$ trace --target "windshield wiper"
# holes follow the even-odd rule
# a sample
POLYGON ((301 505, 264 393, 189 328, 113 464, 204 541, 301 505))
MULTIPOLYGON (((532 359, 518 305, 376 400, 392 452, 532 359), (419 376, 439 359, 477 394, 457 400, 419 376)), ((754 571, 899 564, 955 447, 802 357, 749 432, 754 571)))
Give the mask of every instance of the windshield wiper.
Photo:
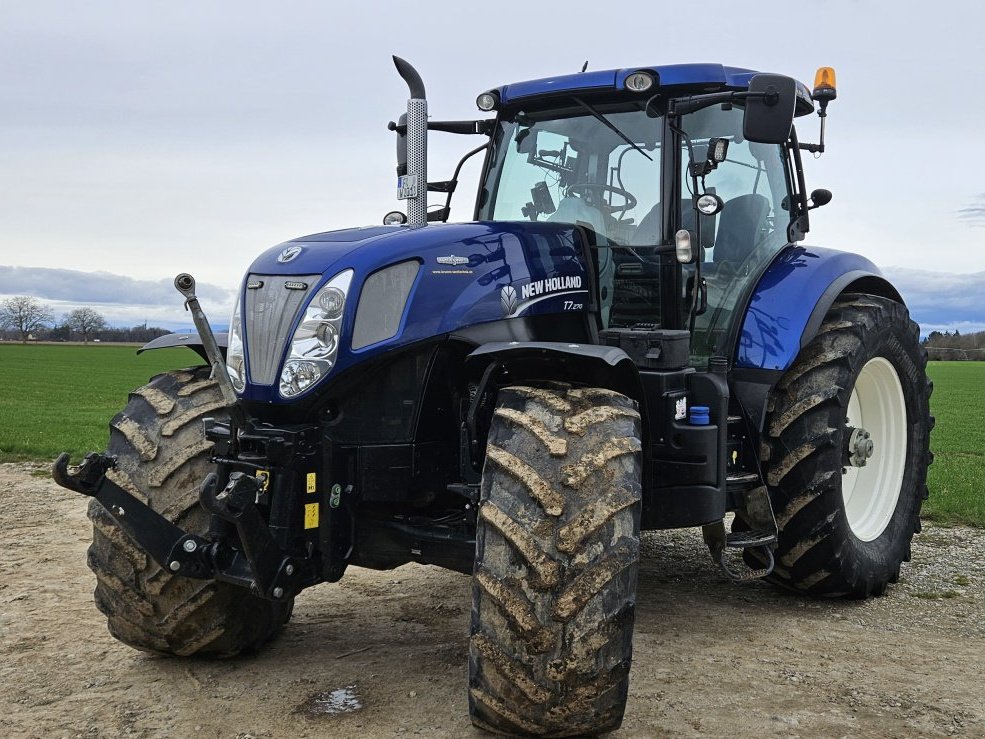
POLYGON ((578 104, 632 147, 639 152, 649 160, 654 161, 648 154, 598 111, 578 97, 571 98, 578 104))

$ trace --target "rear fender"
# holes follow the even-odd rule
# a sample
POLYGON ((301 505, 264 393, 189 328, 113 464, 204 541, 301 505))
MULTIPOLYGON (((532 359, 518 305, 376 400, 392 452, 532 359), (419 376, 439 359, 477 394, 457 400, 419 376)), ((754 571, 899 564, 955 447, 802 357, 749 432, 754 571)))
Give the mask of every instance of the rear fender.
POLYGON ((800 350, 815 337, 826 314, 839 295, 846 292, 864 292, 903 302, 899 293, 885 278, 873 263, 860 255, 815 247, 789 247, 779 254, 760 279, 753 293, 743 320, 734 366, 741 369, 786 370, 793 364, 800 350))
POLYGON ((772 388, 796 359, 802 348, 815 338, 827 313, 840 295, 853 292, 868 293, 903 303, 900 294, 871 261, 860 255, 817 247, 791 246, 779 254, 760 279, 753 293, 744 317, 730 380, 734 395, 739 399, 754 426, 760 430, 765 417, 766 403, 772 388))

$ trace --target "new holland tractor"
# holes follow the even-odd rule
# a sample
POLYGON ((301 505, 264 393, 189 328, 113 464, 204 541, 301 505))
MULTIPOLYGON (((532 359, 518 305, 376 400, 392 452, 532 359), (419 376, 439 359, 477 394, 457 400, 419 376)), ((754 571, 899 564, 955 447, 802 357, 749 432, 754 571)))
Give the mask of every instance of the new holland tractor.
POLYGON ((707 63, 587 72, 504 85, 478 95, 476 121, 429 121, 422 78, 406 61, 394 60, 411 93, 406 114, 389 126, 397 137, 398 193, 408 211, 388 213, 383 225, 329 231, 287 241, 259 255, 243 278, 227 336, 212 334, 187 273, 175 278, 199 335, 171 335, 143 347, 191 345, 206 364, 159 375, 137 390, 111 424, 109 449, 70 469, 65 454, 54 465, 59 484, 90 496, 94 535, 87 562, 96 574, 95 601, 116 638, 135 648, 173 655, 228 656, 259 649, 290 619, 295 594, 318 583, 339 581, 350 566, 387 570, 415 561, 472 576, 468 692, 472 723, 497 733, 560 736, 606 732, 620 725, 627 697, 641 531, 700 526, 713 557, 735 580, 762 578, 804 595, 862 598, 883 593, 908 559, 926 486, 931 426, 925 352, 898 291, 861 255, 802 245, 813 210, 830 201, 830 191, 806 189, 802 155, 822 152, 827 105, 837 96, 833 69, 821 68, 812 91, 789 77, 707 63), (476 136, 484 159, 472 222, 446 223, 462 163, 449 181, 427 180, 427 131, 476 136), (794 121, 815 111, 821 116, 819 144, 800 142, 794 121))

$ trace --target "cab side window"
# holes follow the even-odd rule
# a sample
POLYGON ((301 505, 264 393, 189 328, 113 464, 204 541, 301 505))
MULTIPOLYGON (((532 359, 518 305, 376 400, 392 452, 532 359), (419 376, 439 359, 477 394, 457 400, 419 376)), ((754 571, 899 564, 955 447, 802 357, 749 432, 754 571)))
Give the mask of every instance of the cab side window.
MULTIPOLYGON (((726 160, 704 177, 705 189, 718 195, 726 204, 716 217, 702 219, 704 261, 714 265, 726 265, 737 270, 753 267, 765 253, 773 253, 786 243, 786 228, 790 217, 785 205, 789 191, 784 147, 746 141, 742 137, 742 109, 736 106, 727 111, 714 107, 697 112, 685 119, 685 128, 691 137, 695 158, 705 158, 710 137, 725 138, 729 141, 726 160)), ((685 191, 682 201, 682 224, 693 231, 694 216, 690 201, 690 193, 685 191)), ((688 154, 686 145, 682 154, 682 183, 689 188, 690 180, 687 174, 688 154)))

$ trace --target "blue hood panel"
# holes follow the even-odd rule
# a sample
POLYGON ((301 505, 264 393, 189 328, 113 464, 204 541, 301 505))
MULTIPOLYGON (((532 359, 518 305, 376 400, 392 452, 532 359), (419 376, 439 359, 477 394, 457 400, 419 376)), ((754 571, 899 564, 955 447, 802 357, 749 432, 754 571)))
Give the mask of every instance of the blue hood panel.
MULTIPOLYGON (((472 325, 516 317, 567 311, 587 312, 589 304, 588 282, 578 232, 568 224, 521 222, 480 222, 418 226, 389 226, 348 229, 303 237, 271 248, 259 256, 250 267, 250 275, 321 275, 317 288, 345 269, 355 271, 347 298, 340 350, 331 375, 313 388, 313 392, 331 382, 331 376, 401 346, 453 332, 472 325), (352 352, 349 344, 360 293, 366 278, 381 268, 414 259, 422 265, 409 297, 397 336, 352 352), (300 252, 284 263, 277 257, 300 246, 300 252)), ((244 398, 282 403, 275 386, 248 386, 244 398)))

